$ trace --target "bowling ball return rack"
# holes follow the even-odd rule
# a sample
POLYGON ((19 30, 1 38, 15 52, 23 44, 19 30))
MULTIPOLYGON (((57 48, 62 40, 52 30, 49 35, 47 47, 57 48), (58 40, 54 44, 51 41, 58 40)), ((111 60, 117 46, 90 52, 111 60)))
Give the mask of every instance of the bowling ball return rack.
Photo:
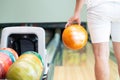
POLYGON ((48 65, 48 61, 46 59, 47 52, 45 46, 45 30, 41 27, 36 27, 20 26, 14 26, 12 27, 7 27, 3 28, 1 35, 1 45, 0 47, 3 48, 9 47, 15 50, 18 54, 20 57, 21 53, 22 53, 26 51, 34 51, 39 53, 37 54, 40 54, 44 62, 44 70, 43 74, 42 78, 43 76, 42 80, 46 80, 49 67, 48 65))

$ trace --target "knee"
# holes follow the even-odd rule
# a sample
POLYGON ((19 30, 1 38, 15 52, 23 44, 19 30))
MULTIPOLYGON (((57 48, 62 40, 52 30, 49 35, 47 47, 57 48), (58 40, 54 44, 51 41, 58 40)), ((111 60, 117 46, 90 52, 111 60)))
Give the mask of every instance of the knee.
POLYGON ((109 56, 105 54, 95 54, 95 61, 108 62, 109 58, 109 56))
POLYGON ((100 61, 108 61, 109 59, 109 45, 106 41, 106 43, 99 43, 93 44, 93 51, 95 56, 95 60, 100 61))

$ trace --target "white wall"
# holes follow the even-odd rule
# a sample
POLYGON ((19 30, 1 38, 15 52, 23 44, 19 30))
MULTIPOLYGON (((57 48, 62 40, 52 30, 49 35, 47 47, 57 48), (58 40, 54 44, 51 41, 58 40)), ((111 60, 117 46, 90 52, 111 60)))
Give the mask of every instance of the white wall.
MULTIPOLYGON (((29 22, 66 22, 70 16, 72 16, 74 8, 75 2, 75 0, 0 0, 0 23, 12 23, 29 22)), ((83 9, 82 14, 82 21, 86 21, 86 11, 87 10, 83 9)))

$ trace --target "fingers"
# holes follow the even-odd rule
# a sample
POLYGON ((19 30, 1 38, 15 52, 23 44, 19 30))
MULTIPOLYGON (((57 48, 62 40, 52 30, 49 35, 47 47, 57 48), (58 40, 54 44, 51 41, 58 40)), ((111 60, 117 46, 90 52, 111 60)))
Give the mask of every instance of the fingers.
POLYGON ((69 23, 67 21, 67 25, 66 23, 65 28, 69 26, 69 23))
POLYGON ((65 28, 73 24, 77 24, 80 25, 81 23, 79 18, 77 18, 71 17, 68 21, 65 26, 65 28))
POLYGON ((70 18, 65 26, 65 28, 72 24, 73 24, 74 19, 72 18, 70 18))
POLYGON ((67 22, 67 25, 66 23, 65 28, 71 25, 71 23, 67 22))
POLYGON ((77 24, 80 25, 81 25, 81 23, 80 19, 77 19, 77 24))

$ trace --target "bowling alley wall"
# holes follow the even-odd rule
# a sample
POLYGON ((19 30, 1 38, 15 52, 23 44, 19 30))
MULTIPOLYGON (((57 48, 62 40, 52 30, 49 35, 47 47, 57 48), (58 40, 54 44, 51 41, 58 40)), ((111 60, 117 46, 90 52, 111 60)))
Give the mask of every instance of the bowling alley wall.
MULTIPOLYGON (((0 27, 1 29, 5 27, 16 26, 35 26, 42 27, 46 29, 54 29, 58 28, 63 29, 65 25, 67 20, 73 15, 74 10, 75 0, 0 0, 0 27)), ((80 14, 82 23, 86 28, 86 5, 84 5, 81 15, 80 14)))

